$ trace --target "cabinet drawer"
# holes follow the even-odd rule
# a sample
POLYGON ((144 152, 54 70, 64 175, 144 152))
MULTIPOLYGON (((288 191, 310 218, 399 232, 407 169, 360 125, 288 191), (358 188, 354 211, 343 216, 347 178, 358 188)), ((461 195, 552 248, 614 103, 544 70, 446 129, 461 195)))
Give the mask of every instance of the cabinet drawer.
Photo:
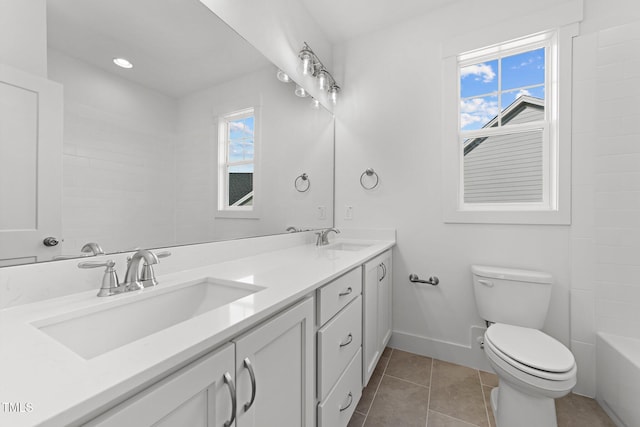
POLYGON ((317 306, 318 318, 318 325, 323 325, 336 314, 346 305, 360 294, 362 290, 362 271, 360 266, 333 281, 318 290, 317 306))
POLYGON ((320 400, 324 399, 356 352, 360 349, 362 341, 362 298, 359 294, 356 299, 318 331, 318 396, 320 400))
POLYGON ((362 382, 361 378, 362 366, 361 352, 359 349, 356 354, 351 360, 346 370, 340 378, 338 382, 324 401, 318 405, 318 427, 346 427, 362 394, 362 382))

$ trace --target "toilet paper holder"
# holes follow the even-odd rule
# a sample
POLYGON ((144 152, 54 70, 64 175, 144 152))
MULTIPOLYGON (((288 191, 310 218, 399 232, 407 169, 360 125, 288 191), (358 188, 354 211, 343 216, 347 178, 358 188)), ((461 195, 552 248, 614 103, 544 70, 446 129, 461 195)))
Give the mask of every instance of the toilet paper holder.
POLYGON ((437 286, 439 283, 439 278, 436 276, 431 276, 426 280, 421 280, 417 274, 411 273, 409 277, 410 282, 415 283, 430 284, 428 285, 437 286))

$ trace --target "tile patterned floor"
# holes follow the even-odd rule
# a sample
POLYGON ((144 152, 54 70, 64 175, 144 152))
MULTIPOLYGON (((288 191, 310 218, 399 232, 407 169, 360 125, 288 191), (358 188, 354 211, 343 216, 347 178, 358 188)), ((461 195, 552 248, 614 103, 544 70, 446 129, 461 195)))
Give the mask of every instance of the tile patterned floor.
MULTIPOLYGON (((386 348, 375 370, 347 427, 496 427, 489 403, 489 396, 492 389, 498 385, 497 377, 493 374, 446 362, 405 352, 396 349, 386 348)), ((615 427, 612 421, 593 399, 571 394, 556 401, 558 427, 615 427)))

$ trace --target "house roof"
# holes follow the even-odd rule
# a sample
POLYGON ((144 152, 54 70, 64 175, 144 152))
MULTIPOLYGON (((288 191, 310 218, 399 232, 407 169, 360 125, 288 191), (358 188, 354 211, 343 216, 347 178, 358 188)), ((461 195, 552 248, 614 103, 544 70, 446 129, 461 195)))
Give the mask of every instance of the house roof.
MULTIPOLYGON (((502 111, 502 123, 505 124, 512 120, 516 117, 528 107, 537 109, 544 110, 544 99, 525 95, 519 97, 506 108, 502 111)), ((487 137, 479 137, 473 139, 467 140, 464 145, 464 155, 466 155, 487 139, 487 137)), ((498 115, 497 115, 485 124, 482 128, 498 127, 498 115)))

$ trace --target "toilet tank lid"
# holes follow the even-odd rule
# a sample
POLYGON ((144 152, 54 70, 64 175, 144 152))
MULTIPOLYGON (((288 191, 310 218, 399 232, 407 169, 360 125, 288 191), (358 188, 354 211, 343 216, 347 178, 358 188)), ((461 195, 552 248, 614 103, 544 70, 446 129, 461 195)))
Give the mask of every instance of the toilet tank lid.
POLYGON ((551 284, 553 281, 551 274, 543 272, 527 270, 488 266, 472 265, 471 270, 473 274, 482 277, 509 280, 546 284, 551 284))

